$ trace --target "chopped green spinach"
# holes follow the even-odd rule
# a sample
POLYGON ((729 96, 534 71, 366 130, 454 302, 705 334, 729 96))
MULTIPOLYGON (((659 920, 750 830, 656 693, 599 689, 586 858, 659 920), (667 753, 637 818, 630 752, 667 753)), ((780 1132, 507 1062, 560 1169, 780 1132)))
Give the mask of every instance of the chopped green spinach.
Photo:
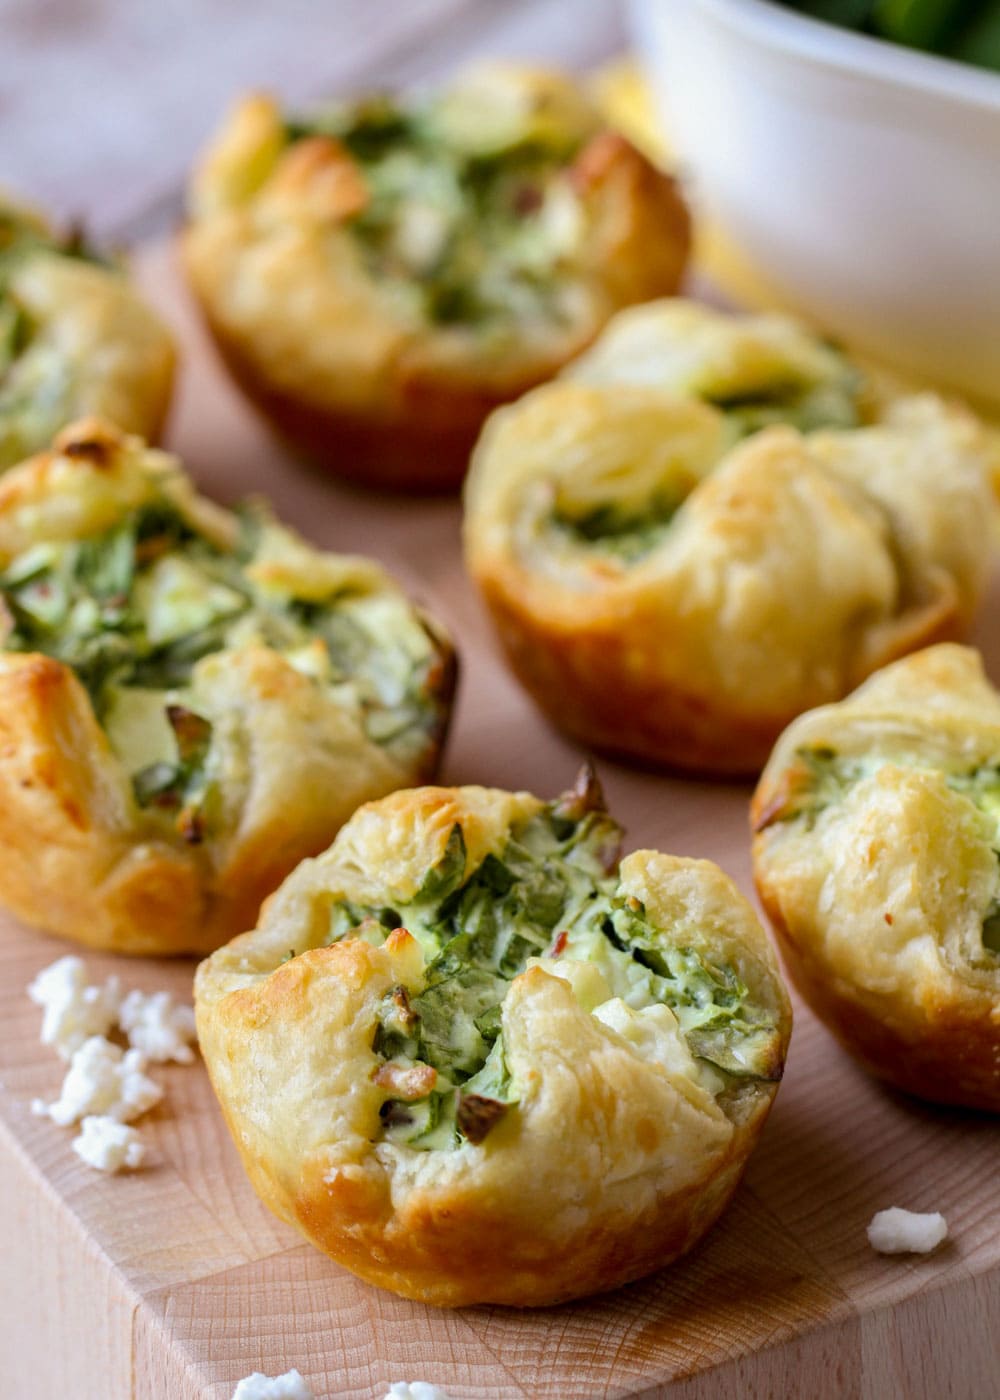
POLYGON ((204 838, 205 828, 204 806, 209 788, 206 766, 212 739, 212 725, 208 720, 183 706, 175 704, 166 704, 165 713, 176 743, 177 759, 175 763, 160 761, 152 763, 133 774, 132 781, 135 800, 141 808, 152 806, 178 812, 177 826, 186 841, 196 845, 204 838))
POLYGON ((810 831, 821 813, 842 801, 849 787, 862 776, 864 769, 861 763, 846 759, 828 746, 803 746, 796 750, 793 761, 783 773, 778 790, 766 809, 758 815, 755 830, 759 832, 772 825, 802 819, 810 831))
MULTIPOLYGON (((553 956, 596 962, 618 992, 636 1007, 662 1002, 673 1010, 692 1053, 730 1076, 770 1078, 775 1072, 775 1021, 752 998, 732 969, 715 964, 695 947, 679 944, 648 920, 640 902, 621 896, 616 872, 621 831, 605 811, 595 779, 590 774, 572 791, 513 828, 502 851, 488 855, 470 872, 461 827, 454 826, 443 854, 412 898, 390 911, 393 926, 404 925, 421 944, 426 958, 424 980, 416 995, 395 987, 381 1002, 372 1047, 382 1061, 430 1066, 436 1074, 433 1088, 415 1101, 388 1097, 381 1113, 387 1138, 419 1148, 452 1146, 462 1141, 481 1142, 520 1096, 505 1061, 500 1011, 510 983, 534 957, 553 956)), ((332 908, 329 943, 354 935, 380 942, 390 931, 385 909, 341 901, 332 908)))
POLYGON ((704 393, 700 396, 724 412, 740 437, 746 437, 769 426, 785 424, 807 433, 826 428, 839 430, 855 428, 861 425, 860 401, 865 376, 845 357, 828 346, 836 371, 832 377, 816 381, 798 377, 764 383, 755 388, 733 393, 704 393))
POLYGON ((441 661, 435 642, 405 599, 370 592, 365 586, 338 589, 327 600, 306 600, 256 584, 250 566, 281 529, 259 512, 245 511, 237 546, 229 548, 199 531, 166 496, 156 496, 105 531, 79 540, 38 544, 8 561, 0 577, 0 605, 6 650, 43 653, 69 665, 87 690, 96 716, 117 748, 126 714, 130 755, 144 749, 134 732, 144 724, 161 735, 146 759, 130 766, 134 800, 145 812, 171 812, 185 841, 201 841, 212 805, 211 761, 212 724, 186 700, 195 667, 202 658, 245 640, 270 646, 286 654, 294 666, 303 654, 315 683, 326 687, 346 709, 352 710, 372 742, 401 757, 423 750, 440 721, 438 697, 431 693, 441 661), (152 697, 151 707, 134 703, 141 696, 152 697))
POLYGON ((500 140, 489 134, 480 148, 469 136, 468 124, 457 120, 448 94, 404 105, 388 96, 370 97, 285 123, 289 142, 320 134, 338 139, 359 167, 367 190, 367 203, 345 222, 362 261, 379 284, 395 289, 424 319, 435 324, 500 328, 521 317, 561 318, 562 309, 553 284, 575 245, 574 214, 566 207, 575 200, 569 183, 560 177, 583 143, 578 133, 552 133, 545 139, 513 131, 500 140))
POLYGON ((610 554, 629 564, 638 562, 652 552, 665 536, 683 500, 679 495, 654 494, 642 507, 626 508, 612 502, 596 507, 581 515, 573 515, 557 508, 552 514, 552 522, 556 529, 577 544, 610 554))

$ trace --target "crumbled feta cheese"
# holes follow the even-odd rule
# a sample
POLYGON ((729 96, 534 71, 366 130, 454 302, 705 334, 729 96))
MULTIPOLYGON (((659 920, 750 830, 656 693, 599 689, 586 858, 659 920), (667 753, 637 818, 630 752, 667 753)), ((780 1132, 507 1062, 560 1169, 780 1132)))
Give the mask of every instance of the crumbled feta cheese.
POLYGON ((127 1036, 131 1047, 139 1051, 151 1062, 166 1062, 191 1063, 195 1058, 190 1044, 196 1039, 194 1009, 188 1005, 175 1003, 169 992, 161 991, 148 995, 133 989, 121 1001, 118 1019, 121 1029, 127 1036))
POLYGON ((145 1075, 146 1059, 139 1050, 125 1051, 101 1037, 93 1036, 74 1053, 62 1086, 59 1099, 48 1105, 37 1099, 32 1106, 34 1112, 47 1116, 61 1126, 68 1126, 89 1115, 107 1115, 121 1122, 129 1122, 149 1110, 162 1098, 163 1089, 145 1075))
POLYGON ((569 255, 579 250, 586 232, 587 224, 580 201, 567 183, 559 183, 548 190, 540 215, 540 229, 544 241, 542 250, 548 254, 569 255))
POLYGON ((298 1371, 294 1368, 276 1378, 270 1378, 261 1373, 256 1372, 240 1380, 231 1400, 315 1400, 314 1393, 298 1371))
POLYGON ((448 217, 442 209, 424 201, 411 201, 402 207, 394 236, 394 251, 414 271, 428 271, 440 257, 448 240, 450 229, 448 217))
POLYGON ((116 1173, 126 1168, 133 1169, 139 1168, 144 1162, 147 1150, 137 1130, 109 1116, 89 1115, 83 1119, 81 1133, 72 1143, 73 1149, 84 1162, 101 1171, 116 1173))
POLYGON ((946 1221, 940 1213, 916 1213, 900 1208, 891 1208, 875 1213, 867 1229, 869 1242, 877 1252, 889 1254, 910 1252, 927 1253, 933 1250, 947 1237, 948 1229, 946 1221))
POLYGON ((83 959, 73 956, 65 956, 42 970, 27 989, 29 997, 44 1010, 41 1038, 43 1044, 52 1046, 64 1059, 69 1060, 85 1041, 92 1036, 105 1036, 117 1022, 121 998, 120 983, 118 977, 110 977, 102 986, 88 985, 83 959))
POLYGON ((416 1381, 414 1382, 396 1382, 392 1384, 384 1400, 450 1400, 445 1392, 431 1383, 416 1381))

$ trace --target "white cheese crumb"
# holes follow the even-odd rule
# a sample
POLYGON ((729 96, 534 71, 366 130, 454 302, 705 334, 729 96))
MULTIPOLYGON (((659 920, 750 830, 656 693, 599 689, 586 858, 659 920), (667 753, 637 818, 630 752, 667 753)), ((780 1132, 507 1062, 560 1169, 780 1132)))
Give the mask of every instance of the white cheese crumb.
POLYGON ((394 251, 414 271, 428 271, 441 255, 448 240, 450 231, 448 218, 444 211, 427 202, 411 201, 404 206, 394 236, 394 251))
POLYGON ((65 956, 42 970, 28 987, 28 996, 44 1010, 41 1038, 42 1043, 53 1047, 64 1059, 69 1060, 85 1041, 92 1036, 105 1036, 118 1021, 121 998, 120 983, 118 977, 111 977, 101 986, 87 984, 85 965, 81 957, 65 956))
POLYGON ((231 1400, 315 1400, 314 1394, 297 1369, 294 1368, 280 1376, 271 1379, 262 1373, 256 1372, 239 1381, 231 1400))
POLYGON ((133 989, 121 1001, 118 1020, 132 1047, 138 1050, 151 1062, 163 1063, 169 1061, 186 1064, 194 1062, 194 1054, 190 1044, 196 1039, 194 1009, 188 1005, 175 1003, 169 992, 161 991, 148 995, 133 989))
POLYGON ((550 254, 570 255, 578 250, 586 233, 587 223, 580 200, 572 191, 568 182, 561 182, 552 186, 546 194, 539 221, 544 243, 544 250, 550 254))
POLYGON ((32 1106, 34 1112, 48 1117, 61 1126, 68 1126, 89 1115, 107 1115, 121 1122, 129 1122, 146 1112, 163 1097, 163 1089, 145 1075, 146 1060, 140 1051, 132 1049, 125 1052, 102 1037, 93 1036, 74 1053, 62 1086, 59 1099, 49 1105, 37 1099, 32 1106))
POLYGON ((384 1400, 450 1400, 445 1392, 431 1383, 415 1381, 413 1382, 396 1382, 392 1384, 384 1400))
POLYGON ((146 1156, 146 1146, 137 1130, 109 1116, 88 1115, 82 1121, 82 1132, 72 1143, 73 1149, 84 1162, 101 1171, 116 1173, 124 1169, 135 1169, 142 1166, 146 1156))
POLYGON ((878 1252, 889 1254, 910 1252, 927 1253, 933 1250, 947 1237, 948 1229, 946 1221, 940 1213, 916 1213, 900 1208, 891 1208, 875 1213, 867 1229, 868 1238, 872 1248, 878 1252))

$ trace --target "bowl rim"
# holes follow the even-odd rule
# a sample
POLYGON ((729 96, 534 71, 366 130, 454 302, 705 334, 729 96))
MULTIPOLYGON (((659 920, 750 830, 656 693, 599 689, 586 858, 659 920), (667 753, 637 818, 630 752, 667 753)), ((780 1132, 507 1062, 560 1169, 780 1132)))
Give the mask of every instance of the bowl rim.
POLYGON ((702 9, 714 12, 720 21, 767 46, 833 71, 846 70, 879 80, 892 82, 924 94, 929 91, 958 103, 1000 111, 1000 74, 954 59, 913 49, 886 39, 860 33, 799 12, 773 0, 694 0, 702 9))

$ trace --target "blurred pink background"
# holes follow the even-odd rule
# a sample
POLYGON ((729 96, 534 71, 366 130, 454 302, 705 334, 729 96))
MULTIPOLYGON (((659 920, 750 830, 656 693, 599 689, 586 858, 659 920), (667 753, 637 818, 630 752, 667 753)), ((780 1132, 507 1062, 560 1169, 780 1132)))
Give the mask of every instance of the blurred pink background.
POLYGON ((155 0, 0 0, 0 186, 37 201, 55 216, 82 217, 97 235, 128 241, 161 233, 179 218, 184 177, 195 152, 235 94, 249 87, 272 87, 293 104, 365 89, 419 83, 483 56, 531 58, 583 69, 606 60, 626 45, 617 0, 155 0))

